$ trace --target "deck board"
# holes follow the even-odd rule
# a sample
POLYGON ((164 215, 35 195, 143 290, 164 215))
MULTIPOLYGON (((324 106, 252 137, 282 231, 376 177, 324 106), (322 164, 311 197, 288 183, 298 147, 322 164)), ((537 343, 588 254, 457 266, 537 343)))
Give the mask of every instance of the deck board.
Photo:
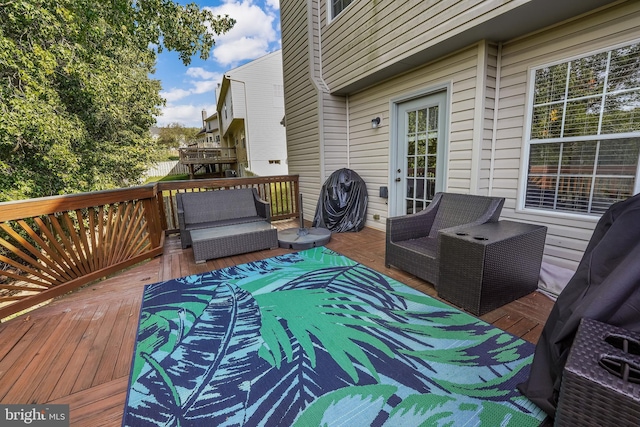
MULTIPOLYGON (((70 405, 71 426, 117 426, 121 423, 144 286, 152 283, 209 271, 292 252, 292 250, 280 248, 218 259, 196 265, 191 249, 182 250, 179 238, 175 235, 166 237, 163 255, 59 298, 48 305, 0 325, 0 403, 53 403, 70 405)), ((335 233, 327 247, 431 296, 438 297, 434 287, 420 279, 394 268, 387 268, 384 263, 384 232, 366 228, 359 233, 335 233)), ((481 319, 533 343, 538 341, 544 323, 553 305, 552 301, 541 293, 536 292, 486 314, 481 319)), ((297 222, 276 223, 279 228, 297 228, 297 222)))

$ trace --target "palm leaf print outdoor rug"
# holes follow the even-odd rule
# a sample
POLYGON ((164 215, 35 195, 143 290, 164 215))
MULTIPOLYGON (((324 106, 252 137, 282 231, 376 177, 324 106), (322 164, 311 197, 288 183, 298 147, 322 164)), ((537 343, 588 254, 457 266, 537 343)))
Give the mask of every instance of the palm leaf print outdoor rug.
POLYGON ((123 426, 409 426, 430 425, 537 426, 544 418, 543 412, 518 392, 515 386, 527 378, 534 346, 524 341, 328 249, 322 247, 150 285, 145 288, 124 416, 123 426))

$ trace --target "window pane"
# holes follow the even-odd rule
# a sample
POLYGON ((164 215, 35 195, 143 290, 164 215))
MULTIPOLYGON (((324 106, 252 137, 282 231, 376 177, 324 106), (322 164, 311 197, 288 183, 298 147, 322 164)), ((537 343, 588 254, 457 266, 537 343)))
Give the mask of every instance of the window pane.
POLYGON ((621 139, 602 142, 599 151, 597 173, 599 175, 625 175, 632 178, 637 174, 637 164, 640 153, 640 139, 621 139))
POLYGON ((597 135, 598 131, 598 126, 602 101, 602 97, 599 97, 567 102, 567 107, 563 137, 597 135))
POLYGON ((438 106, 434 106, 429 108, 429 117, 428 130, 431 131, 437 131, 438 129, 438 106))
POLYGON ((617 49, 611 52, 611 56, 610 69, 608 79, 607 92, 615 92, 625 90, 640 88, 640 44, 633 45, 617 49))
POLYGON ((417 119, 418 132, 426 132, 427 128, 427 111, 426 109, 422 109, 417 111, 418 114, 417 119))
POLYGON ((416 151, 416 148, 415 135, 408 135, 407 138, 408 145, 407 150, 407 154, 410 155, 415 155, 416 151))
POLYGON ((408 118, 408 134, 412 134, 416 132, 416 111, 412 111, 407 114, 408 118))
POLYGON ((603 214, 613 203, 624 200, 633 195, 634 184, 635 182, 634 178, 614 178, 605 177, 601 178, 596 178, 591 213, 603 214))
POLYGON ((568 64, 565 63, 537 70, 535 77, 535 89, 534 104, 550 103, 564 99, 566 89, 566 80, 568 64))
POLYGON ((425 190, 425 180, 423 179, 416 179, 415 182, 415 196, 413 196, 417 199, 424 199, 425 190))
POLYGON ((561 176, 559 180, 557 200, 556 205, 556 209, 561 210, 587 213, 589 205, 591 181, 590 177, 583 177, 561 176))
POLYGON ((435 155, 430 155, 428 156, 427 157, 427 176, 433 178, 435 178, 436 174, 436 159, 437 159, 435 155))
POLYGON ((425 155, 426 153, 426 133, 420 133, 418 135, 417 154, 420 155, 425 155))
POLYGON ((594 170, 595 157, 596 153, 596 142, 590 141, 592 142, 584 142, 562 143, 562 149, 561 174, 581 175, 588 174, 593 174, 594 170))
POLYGON ((534 176, 530 175, 528 179, 525 202, 525 207, 534 208, 540 208, 553 209, 554 207, 556 184, 557 180, 555 176, 534 176))
POLYGON ((425 175, 425 158, 423 157, 417 157, 416 160, 416 176, 420 177, 424 177, 425 175))
POLYGON ((546 174, 550 173, 554 174, 557 173, 560 155, 560 151, 561 143, 553 143, 551 144, 539 144, 531 145, 530 151, 529 168, 529 174, 546 174))
POLYGON ((410 157, 407 158, 407 176, 415 176, 415 157, 410 156, 410 157))
POLYGON ((599 94, 603 92, 608 56, 607 52, 572 61, 570 71, 568 98, 570 99, 599 94))
POLYGON ((438 139, 437 134, 431 134, 429 135, 428 148, 428 154, 436 154, 437 152, 437 147, 438 139))
POLYGON ((553 104, 534 108, 532 123, 531 138, 535 139, 556 138, 561 136, 562 124, 562 118, 564 106, 563 104, 553 104))
POLYGON ((640 131, 640 89, 635 91, 619 94, 607 95, 605 102, 601 134, 623 133, 640 131))

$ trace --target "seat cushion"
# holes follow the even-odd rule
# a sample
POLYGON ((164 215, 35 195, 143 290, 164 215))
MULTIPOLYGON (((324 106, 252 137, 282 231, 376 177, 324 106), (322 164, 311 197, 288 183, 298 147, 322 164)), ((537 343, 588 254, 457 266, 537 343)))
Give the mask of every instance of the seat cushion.
POLYGON ((394 243, 398 246, 423 254, 431 258, 437 258, 437 248, 438 242, 437 238, 424 237, 422 238, 412 239, 398 242, 394 243))
POLYGON ((191 230, 207 228, 211 228, 230 225, 261 221, 265 221, 265 218, 258 216, 250 216, 252 217, 235 218, 216 221, 210 221, 198 223, 191 224, 187 224, 185 228, 187 230, 191 230))

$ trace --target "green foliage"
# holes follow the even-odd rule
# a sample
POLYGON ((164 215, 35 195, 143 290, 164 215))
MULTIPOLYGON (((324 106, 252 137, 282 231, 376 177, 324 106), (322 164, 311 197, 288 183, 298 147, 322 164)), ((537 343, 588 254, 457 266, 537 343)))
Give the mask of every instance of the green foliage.
POLYGON ((137 182, 153 158, 156 146, 148 133, 164 101, 160 96, 160 82, 149 77, 154 71, 156 56, 162 49, 176 50, 186 65, 195 53, 206 59, 214 43, 213 33, 220 34, 229 30, 235 21, 227 17, 216 17, 192 4, 182 6, 169 0, 112 1, 88 0, 9 0, 0 7, 0 201, 120 187, 137 182))
POLYGON ((159 135, 158 142, 164 146, 170 148, 179 148, 181 145, 195 143, 196 137, 201 129, 199 128, 185 127, 179 123, 173 123, 168 126, 159 128, 159 135))

